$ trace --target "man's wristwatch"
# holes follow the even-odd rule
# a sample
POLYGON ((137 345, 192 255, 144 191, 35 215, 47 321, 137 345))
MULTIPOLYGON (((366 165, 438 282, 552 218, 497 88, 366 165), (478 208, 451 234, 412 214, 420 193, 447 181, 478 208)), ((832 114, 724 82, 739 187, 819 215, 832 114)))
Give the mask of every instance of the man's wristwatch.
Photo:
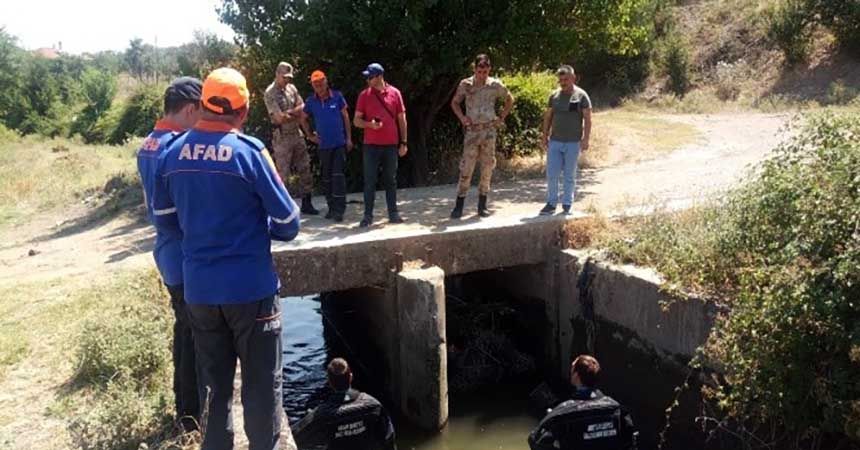
POLYGON ((400 141, 400 145, 407 145, 407 141, 400 141))

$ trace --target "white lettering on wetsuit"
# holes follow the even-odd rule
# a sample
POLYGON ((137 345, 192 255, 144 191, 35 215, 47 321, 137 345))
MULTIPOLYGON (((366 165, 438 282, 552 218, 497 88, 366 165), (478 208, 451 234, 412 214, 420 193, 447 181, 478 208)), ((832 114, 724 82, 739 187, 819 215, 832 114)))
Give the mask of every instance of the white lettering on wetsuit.
POLYGON ((587 427, 587 431, 583 435, 583 440, 591 440, 610 437, 616 436, 618 433, 612 422, 604 422, 602 423, 592 424, 587 427))
POLYGON ((334 438, 340 438, 354 436, 364 433, 366 430, 366 428, 363 421, 354 422, 338 426, 334 438))
POLYGON ((224 162, 228 161, 232 158, 233 150, 231 146, 221 145, 216 149, 215 145, 195 144, 192 149, 191 144, 185 143, 181 149, 178 160, 207 160, 224 162))

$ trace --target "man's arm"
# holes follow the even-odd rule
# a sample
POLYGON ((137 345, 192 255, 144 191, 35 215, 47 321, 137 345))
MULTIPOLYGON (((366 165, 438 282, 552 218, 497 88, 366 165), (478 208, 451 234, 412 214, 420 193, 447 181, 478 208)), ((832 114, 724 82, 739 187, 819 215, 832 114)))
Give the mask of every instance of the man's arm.
POLYGON ((590 137, 592 125, 592 108, 588 108, 583 110, 583 119, 584 121, 583 134, 581 142, 581 150, 584 151, 588 150, 590 146, 590 137))
POLYGON ((381 447, 385 450, 396 450, 395 431, 389 416, 383 407, 381 407, 381 411, 378 418, 377 431, 380 441, 384 445, 381 447))
POLYGON ((452 110, 459 120, 464 127, 468 127, 472 125, 471 119, 469 118, 463 113, 461 105, 465 95, 464 90, 464 86, 461 82, 458 86, 453 98, 450 104, 452 110))
POLYGON ((399 157, 402 157, 406 155, 408 151, 407 138, 408 138, 407 131, 408 127, 407 120, 405 111, 398 114, 397 119, 398 125, 400 132, 399 157))
POLYGON ((273 124, 278 125, 282 125, 287 117, 284 111, 282 111, 276 100, 272 94, 268 89, 264 94, 264 103, 269 114, 270 119, 273 124))
POLYGON ((553 111, 551 106, 545 110, 543 117, 542 132, 542 141, 541 143, 544 150, 547 150, 548 146, 549 138, 552 127, 553 111))
POLYGON ((312 130, 307 119, 309 114, 302 112, 300 116, 300 126, 306 137, 310 141, 318 145, 320 144, 320 140, 318 136, 314 130, 312 130))
POLYGON ((171 233, 182 233, 178 221, 177 209, 172 199, 167 182, 167 178, 163 176, 164 172, 164 163, 165 155, 169 154, 165 152, 159 159, 153 182, 154 182, 152 199, 153 223, 156 229, 171 233))
POLYGON ((299 449, 312 448, 315 446, 327 444, 327 436, 324 435, 325 431, 322 420, 318 420, 317 409, 311 411, 295 425, 291 427, 294 440, 296 445, 299 449))
POLYGON ((354 146, 352 139, 351 127, 349 117, 348 106, 344 105, 341 110, 342 120, 343 120, 347 151, 351 151, 354 146))
POLYGON ((298 206, 293 202, 282 181, 278 176, 273 162, 267 150, 263 149, 260 153, 254 152, 254 161, 257 174, 255 182, 255 190, 262 200, 262 204, 270 220, 269 228, 272 238, 284 241, 294 240, 299 231, 300 216, 298 206))
POLYGON ((512 109, 515 102, 515 98, 510 91, 506 89, 506 93, 504 107, 502 112, 499 118, 502 123, 510 113, 512 109))

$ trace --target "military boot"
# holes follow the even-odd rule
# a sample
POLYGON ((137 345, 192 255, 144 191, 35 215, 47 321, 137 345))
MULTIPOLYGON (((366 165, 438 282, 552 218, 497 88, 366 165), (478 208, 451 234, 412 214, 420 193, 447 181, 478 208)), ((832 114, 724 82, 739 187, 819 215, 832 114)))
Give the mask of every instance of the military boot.
POLYGON ((302 214, 313 215, 318 215, 319 211, 313 207, 312 202, 312 198, 311 194, 307 194, 302 197, 302 202, 300 210, 302 214))
POLYGON ((450 217, 455 220, 460 219, 462 216, 465 198, 466 197, 461 197, 457 196, 456 203, 455 207, 451 213, 450 217))
POLYGON ((487 206, 487 195, 480 195, 478 205, 478 215, 485 218, 490 216, 491 212, 489 210, 487 206))

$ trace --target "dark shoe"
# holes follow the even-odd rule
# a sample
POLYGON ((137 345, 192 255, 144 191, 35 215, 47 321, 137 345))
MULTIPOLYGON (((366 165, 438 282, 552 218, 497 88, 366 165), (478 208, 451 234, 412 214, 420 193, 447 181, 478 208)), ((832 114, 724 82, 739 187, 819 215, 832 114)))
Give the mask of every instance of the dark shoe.
POLYGON ((344 219, 342 214, 332 214, 331 220, 332 220, 337 223, 343 222, 344 219))
POLYGON ((398 212, 394 212, 394 213, 389 215, 389 223, 394 224, 401 224, 405 222, 403 218, 400 216, 398 212))
POLYGON ((302 214, 314 215, 318 215, 319 211, 313 207, 311 199, 312 198, 310 194, 306 194, 302 199, 302 204, 300 210, 302 214))
POLYGON ((333 219, 335 216, 335 214, 329 209, 324 217, 326 219, 333 219))
POLYGON ((557 206, 548 204, 538 213, 542 216, 547 216, 555 214, 556 207, 557 206))
POLYGON ((456 220, 461 218, 462 216, 465 198, 466 197, 461 197, 457 196, 456 203, 455 207, 451 213, 450 218, 456 220))
POLYGON ((373 219, 370 217, 365 216, 361 221, 359 225, 359 227, 364 228, 366 228, 373 224, 373 219))
POLYGON ((480 195, 478 205, 478 215, 484 218, 489 217, 491 213, 488 209, 487 204, 487 195, 480 195))
POLYGON ((562 207, 563 213, 566 217, 567 216, 571 215, 571 205, 563 205, 562 207))

